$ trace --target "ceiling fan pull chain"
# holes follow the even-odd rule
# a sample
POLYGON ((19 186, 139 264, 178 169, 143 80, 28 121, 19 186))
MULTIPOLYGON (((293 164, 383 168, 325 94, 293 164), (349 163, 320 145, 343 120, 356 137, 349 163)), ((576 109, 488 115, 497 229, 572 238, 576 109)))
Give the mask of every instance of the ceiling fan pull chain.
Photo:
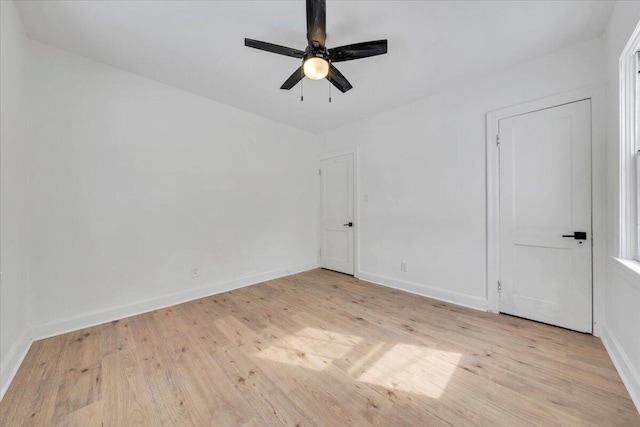
POLYGON ((304 72, 302 71, 300 72, 303 74, 302 78, 300 82, 301 82, 301 102, 303 102, 303 88, 304 82, 303 84, 304 78, 304 72))
POLYGON ((329 82, 329 103, 333 102, 332 101, 331 96, 331 82, 329 82))

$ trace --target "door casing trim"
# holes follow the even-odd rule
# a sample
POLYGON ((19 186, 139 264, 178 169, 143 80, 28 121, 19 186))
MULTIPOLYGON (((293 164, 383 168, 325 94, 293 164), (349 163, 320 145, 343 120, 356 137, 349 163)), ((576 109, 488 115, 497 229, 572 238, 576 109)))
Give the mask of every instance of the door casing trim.
MULTIPOLYGON (((353 181, 354 189, 353 193, 354 225, 353 260, 354 258, 353 275, 356 279, 359 277, 359 231, 360 227, 359 208, 359 178, 358 174, 359 156, 359 151, 358 147, 336 151, 320 154, 319 167, 321 167, 322 161, 336 157, 340 157, 351 154, 353 155, 353 181)), ((321 218, 322 200, 321 198, 318 209, 318 247, 321 247, 322 229, 321 218)), ((318 265, 320 265, 320 260, 318 257, 318 265)))
POLYGON ((499 172, 498 149, 496 142, 499 120, 523 114, 583 100, 591 100, 591 205, 592 227, 592 285, 593 335, 601 337, 604 321, 606 266, 606 175, 605 96, 604 88, 583 88, 488 112, 486 116, 486 241, 487 264, 486 270, 487 311, 498 313, 500 297, 498 292, 499 270, 499 172))

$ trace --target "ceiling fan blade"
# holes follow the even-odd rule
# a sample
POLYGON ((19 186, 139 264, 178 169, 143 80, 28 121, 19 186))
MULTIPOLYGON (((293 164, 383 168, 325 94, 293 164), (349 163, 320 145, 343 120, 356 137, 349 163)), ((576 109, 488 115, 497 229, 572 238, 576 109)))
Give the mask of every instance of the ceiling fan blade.
POLYGON ((307 37, 309 45, 313 45, 313 41, 318 42, 321 46, 325 46, 326 36, 326 0, 306 0, 307 28, 307 37))
POLYGON ((304 58, 304 52, 296 49, 256 40, 245 38, 245 46, 274 53, 297 58, 304 58))
POLYGON ((347 92, 348 90, 352 89, 352 86, 342 73, 334 66, 330 64, 329 72, 326 78, 337 88, 343 93, 347 92))
POLYGON ((342 46, 330 49, 329 50, 329 54, 332 62, 339 62, 352 60, 374 56, 388 53, 387 52, 387 39, 381 40, 365 42, 342 46))
POLYGON ((304 76, 303 69, 302 65, 301 67, 296 70, 283 84, 280 88, 280 89, 289 90, 293 88, 297 83, 301 81, 304 76))

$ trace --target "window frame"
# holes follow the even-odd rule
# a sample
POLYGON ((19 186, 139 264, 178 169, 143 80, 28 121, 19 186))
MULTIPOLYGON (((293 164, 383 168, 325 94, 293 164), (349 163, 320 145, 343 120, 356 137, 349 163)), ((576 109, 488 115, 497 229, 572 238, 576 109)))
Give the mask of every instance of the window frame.
POLYGON ((626 236, 632 240, 632 244, 630 253, 636 261, 640 262, 640 141, 638 140, 640 121, 640 41, 636 52, 632 61, 634 65, 634 77, 632 80, 633 88, 628 88, 633 97, 629 105, 632 109, 629 116, 633 121, 631 133, 628 137, 631 138, 630 143, 633 144, 633 150, 635 158, 632 164, 633 170, 633 176, 635 176, 635 188, 633 194, 635 195, 634 206, 634 210, 632 218, 634 222, 632 229, 635 234, 631 236, 626 236))
POLYGON ((619 241, 618 254, 619 258, 640 262, 640 171, 637 164, 640 160, 640 143, 637 138, 639 126, 638 114, 640 110, 638 103, 638 94, 640 90, 640 78, 638 74, 640 61, 638 55, 640 48, 640 23, 636 28, 620 56, 619 63, 619 140, 620 144, 619 175, 619 241))

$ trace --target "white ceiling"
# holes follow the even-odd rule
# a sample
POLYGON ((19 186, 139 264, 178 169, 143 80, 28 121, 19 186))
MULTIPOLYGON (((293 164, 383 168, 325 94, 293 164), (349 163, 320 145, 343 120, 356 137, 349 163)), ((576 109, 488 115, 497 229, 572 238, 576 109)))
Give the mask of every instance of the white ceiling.
POLYGON ((32 38, 288 125, 318 133, 403 105, 469 79, 602 35, 615 2, 604 1, 327 1, 327 44, 329 48, 351 43, 385 38, 389 40, 388 55, 335 64, 355 87, 344 95, 332 88, 333 103, 328 103, 329 82, 304 80, 304 102, 300 102, 300 84, 290 91, 279 90, 280 86, 299 65, 299 60, 244 47, 244 36, 304 50, 306 43, 305 1, 290 1, 17 1, 28 35, 32 38))

